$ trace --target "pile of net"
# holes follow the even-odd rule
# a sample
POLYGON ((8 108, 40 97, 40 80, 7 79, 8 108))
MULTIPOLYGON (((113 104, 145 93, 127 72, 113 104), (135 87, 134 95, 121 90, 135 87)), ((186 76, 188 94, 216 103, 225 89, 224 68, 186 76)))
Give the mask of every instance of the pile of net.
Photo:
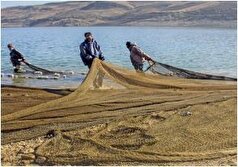
POLYGON ((183 78, 194 79, 203 79, 216 80, 220 80, 235 81, 238 79, 236 78, 228 77, 224 76, 220 76, 207 74, 196 72, 184 69, 179 68, 169 65, 158 62, 156 62, 150 66, 145 70, 150 70, 152 73, 157 74, 169 76, 175 76, 183 78))
POLYGON ((44 136, 51 131, 56 131, 52 138, 47 139, 43 144, 35 149, 36 158, 37 156, 45 157, 45 161, 40 165, 155 165, 160 165, 174 163, 178 164, 185 162, 219 159, 224 157, 236 155, 236 144, 237 140, 236 131, 236 82, 232 81, 203 80, 180 78, 172 76, 166 76, 155 74, 138 73, 133 70, 132 71, 95 59, 90 70, 82 84, 73 93, 58 99, 19 111, 2 116, 2 144, 37 138, 35 137, 44 136))

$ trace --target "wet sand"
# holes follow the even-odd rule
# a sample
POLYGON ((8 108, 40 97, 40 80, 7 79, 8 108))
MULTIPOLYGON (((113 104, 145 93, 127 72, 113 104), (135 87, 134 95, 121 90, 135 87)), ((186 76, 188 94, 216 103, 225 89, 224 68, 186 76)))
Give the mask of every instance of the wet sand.
POLYGON ((98 68, 91 68, 86 79, 79 88, 74 91, 70 90, 48 90, 2 87, 2 163, 6 165, 121 165, 236 165, 237 145, 237 115, 236 111, 237 103, 236 82, 232 81, 197 80, 181 79, 174 77, 166 77, 140 74, 121 69, 101 62, 95 62, 93 67, 98 68), (92 87, 100 73, 107 79, 101 88, 92 87), (119 89, 118 84, 122 86, 119 89))
POLYGON ((6 114, 10 114, 10 113, 24 109, 28 107, 30 107, 52 100, 62 97, 62 96, 59 92, 58 94, 55 90, 55 93, 50 93, 50 89, 46 90, 38 89, 37 88, 35 89, 23 87, 7 86, 2 86, 2 92, 1 90, 2 97, 1 95, 2 105, 2 116, 6 114))

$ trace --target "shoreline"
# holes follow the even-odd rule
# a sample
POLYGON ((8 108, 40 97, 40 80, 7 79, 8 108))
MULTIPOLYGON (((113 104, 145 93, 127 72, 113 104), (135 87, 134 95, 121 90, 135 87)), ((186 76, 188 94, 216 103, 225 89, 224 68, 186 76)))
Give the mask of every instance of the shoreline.
POLYGON ((76 88, 72 87, 60 88, 45 88, 37 87, 23 86, 13 85, 5 84, 1 84, 1 88, 16 88, 23 89, 38 90, 53 91, 73 91, 77 89, 77 86, 76 88))

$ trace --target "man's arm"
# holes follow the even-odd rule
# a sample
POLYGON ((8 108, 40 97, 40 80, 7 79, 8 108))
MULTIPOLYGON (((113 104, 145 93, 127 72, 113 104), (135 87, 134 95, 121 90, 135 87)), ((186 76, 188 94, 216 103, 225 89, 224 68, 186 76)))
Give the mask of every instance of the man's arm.
POLYGON ((99 53, 99 59, 103 61, 104 59, 105 61, 105 59, 101 50, 100 45, 97 44, 97 41, 96 43, 96 48, 99 53))
POLYGON ((133 52, 138 55, 142 57, 143 58, 145 58, 145 60, 154 62, 154 60, 148 55, 141 50, 141 49, 137 47, 133 47, 133 52))
POLYGON ((24 57, 21 53, 14 49, 13 52, 14 50, 15 55, 17 55, 17 58, 23 60, 21 61, 25 62, 25 58, 24 57))

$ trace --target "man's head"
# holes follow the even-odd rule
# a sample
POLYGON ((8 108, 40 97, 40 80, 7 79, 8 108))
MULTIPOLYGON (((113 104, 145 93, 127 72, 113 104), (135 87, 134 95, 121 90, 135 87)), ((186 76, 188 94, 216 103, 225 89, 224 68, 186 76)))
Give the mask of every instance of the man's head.
POLYGON ((126 47, 129 49, 132 45, 133 44, 129 41, 126 42, 126 47))
POLYGON ((86 32, 84 35, 86 40, 91 42, 93 39, 92 33, 90 32, 86 32))
POLYGON ((14 47, 12 43, 9 43, 7 46, 9 50, 12 50, 14 47))

